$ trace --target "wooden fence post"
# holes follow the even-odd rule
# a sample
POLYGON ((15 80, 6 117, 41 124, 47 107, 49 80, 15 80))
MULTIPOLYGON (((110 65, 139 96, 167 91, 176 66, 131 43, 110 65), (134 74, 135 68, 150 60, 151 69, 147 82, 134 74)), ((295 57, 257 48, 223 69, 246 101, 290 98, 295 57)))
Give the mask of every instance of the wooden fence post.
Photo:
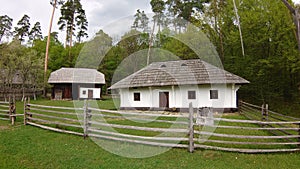
POLYGON ((84 138, 85 140, 88 135, 88 113, 89 109, 88 111, 88 105, 87 100, 84 100, 84 108, 83 112, 84 116, 84 136, 83 134, 84 138))
POLYGON ((265 102, 262 106, 261 110, 262 116, 262 121, 268 121, 268 104, 265 104, 265 102))
POLYGON ((194 122, 193 118, 194 114, 193 116, 193 107, 191 102, 189 105, 189 146, 188 148, 190 153, 192 153, 194 150, 194 124, 193 120, 194 122))
POLYGON ((28 124, 27 123, 27 112, 26 111, 27 107, 26 109, 27 105, 27 98, 25 97, 24 101, 24 105, 23 109, 24 113, 24 125, 28 124))
MULTIPOLYGON (((29 100, 30 99, 26 98, 24 100, 24 125, 27 125, 27 121, 29 120, 27 118, 28 112, 26 111, 30 110, 29 100)), ((29 116, 32 117, 32 115, 29 116)))
MULTIPOLYGON (((300 135, 300 122, 298 125, 299 128, 298 129, 298 135, 300 135)), ((298 137, 298 142, 300 142, 300 137, 298 137)), ((298 148, 300 148, 300 144, 298 144, 298 148)))
POLYGON ((11 101, 13 102, 10 102, 9 109, 9 117, 11 121, 11 124, 14 125, 16 119, 16 115, 14 114, 16 114, 16 110, 15 101, 11 101))
POLYGON ((264 102, 261 107, 261 111, 262 119, 263 121, 264 113, 264 102))
POLYGON ((241 111, 242 104, 242 101, 239 100, 238 103, 238 110, 239 114, 243 113, 241 111))
POLYGON ((268 121, 268 104, 266 104, 265 107, 265 120, 268 121))

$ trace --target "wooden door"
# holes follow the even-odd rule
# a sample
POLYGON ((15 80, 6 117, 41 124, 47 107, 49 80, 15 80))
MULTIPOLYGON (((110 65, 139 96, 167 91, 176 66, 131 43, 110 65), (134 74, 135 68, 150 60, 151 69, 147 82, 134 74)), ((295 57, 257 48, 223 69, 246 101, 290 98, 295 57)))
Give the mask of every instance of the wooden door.
POLYGON ((159 107, 162 108, 169 108, 169 92, 159 92, 159 107))
POLYGON ((88 99, 93 99, 93 90, 88 90, 88 99))
POLYGON ((63 93, 64 97, 62 98, 67 99, 71 99, 72 97, 72 87, 70 86, 65 86, 64 91, 64 95, 63 93))

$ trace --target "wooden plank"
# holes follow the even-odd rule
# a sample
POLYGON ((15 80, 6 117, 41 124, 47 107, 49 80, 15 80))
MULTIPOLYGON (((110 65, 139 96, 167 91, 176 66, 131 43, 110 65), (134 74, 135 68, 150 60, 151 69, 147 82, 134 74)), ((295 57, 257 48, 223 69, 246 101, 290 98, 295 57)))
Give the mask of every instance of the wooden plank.
POLYGON ((0 101, 0 104, 9 104, 9 102, 6 102, 0 101))
POLYGON ((55 109, 70 110, 83 110, 83 108, 78 108, 70 107, 66 107, 52 106, 41 105, 35 104, 27 104, 31 107, 37 107, 44 108, 55 109))
POLYGON ((139 112, 141 113, 129 112, 118 111, 110 110, 99 109, 93 108, 88 108, 93 111, 100 112, 100 113, 103 112, 118 114, 123 115, 135 115, 144 116, 159 117, 171 117, 184 118, 188 118, 188 115, 183 114, 177 115, 171 115, 161 114, 149 113, 139 112))
POLYGON ((156 142, 144 141, 140 140, 136 140, 121 138, 116 137, 108 136, 93 134, 89 134, 90 137, 94 137, 96 138, 112 140, 124 142, 134 143, 148 145, 155 146, 166 147, 170 147, 187 148, 188 146, 189 145, 179 144, 166 143, 156 142))
POLYGON ((35 108, 31 107, 30 110, 36 110, 34 111, 44 112, 57 114, 66 115, 72 115, 77 116, 77 114, 75 111, 74 113, 68 112, 63 112, 50 110, 35 108))
POLYGON ((13 114, 9 116, 11 116, 11 117, 24 116, 23 114, 13 114))
POLYGON ((9 113, 9 110, 0 110, 0 112, 4 112, 9 113))
POLYGON ((214 146, 202 145, 196 144, 195 146, 196 148, 209 149, 214 150, 227 151, 232 152, 249 153, 266 153, 283 152, 293 152, 300 151, 300 148, 290 149, 245 149, 231 148, 227 148, 214 146))
MULTIPOLYGON (((274 128, 276 127, 272 128, 274 127, 269 128, 259 127, 251 127, 235 126, 230 126, 218 125, 214 125, 210 126, 206 125, 207 127, 218 128, 232 129, 236 129, 251 130, 288 130, 297 131, 300 129, 296 128, 274 128)), ((205 123, 200 123, 196 124, 196 123, 193 125, 204 125, 205 127, 205 123)))
POLYGON ((142 136, 132 135, 120 133, 105 131, 94 128, 89 128, 88 131, 93 132, 95 132, 101 134, 113 135, 114 136, 123 137, 139 139, 151 140, 162 141, 186 141, 190 140, 188 138, 178 137, 158 137, 142 136))
MULTIPOLYGON (((190 122, 180 121, 175 120, 177 121, 161 120, 151 119, 141 118, 124 116, 116 116, 101 114, 90 113, 90 115, 92 115, 94 117, 102 117, 115 118, 119 118, 131 120, 138 120, 152 122, 168 123, 175 124, 184 124, 188 125, 189 123, 190 122)), ((137 115, 140 116, 144 116, 142 115, 137 115)), ((137 116, 136 114, 135 116, 137 116)))
POLYGON ((0 120, 11 120, 8 118, 0 118, 0 120))
POLYGON ((214 118, 204 117, 200 117, 200 119, 209 120, 223 121, 228 122, 243 123, 258 124, 300 124, 300 121, 291 121, 287 122, 277 121, 266 121, 250 120, 240 120, 234 119, 218 118, 214 118))
POLYGON ((269 110, 269 114, 270 113, 283 117, 290 119, 296 120, 300 120, 300 118, 293 117, 291 116, 287 116, 273 111, 269 110))
POLYGON ((41 114, 37 113, 29 112, 26 113, 36 116, 43 117, 52 118, 53 119, 64 120, 74 122, 80 122, 80 121, 76 119, 66 118, 54 116, 41 114))
POLYGON ((9 116, 9 114, 0 113, 1 116, 9 116))
POLYGON ((269 114, 268 117, 276 120, 283 121, 288 121, 290 120, 281 119, 277 117, 276 117, 273 115, 269 114))
POLYGON ((0 105, 0 107, 5 108, 9 108, 9 105, 0 105))
POLYGON ((202 132, 197 131, 193 131, 196 133, 202 135, 207 135, 219 137, 235 138, 239 138, 256 139, 277 139, 292 138, 296 138, 300 137, 300 135, 295 135, 279 136, 260 136, 244 135, 238 135, 228 134, 214 133, 210 132, 206 132, 200 131, 202 132))
POLYGON ((27 122, 27 124, 37 127, 47 130, 58 132, 64 133, 77 135, 82 136, 83 136, 83 133, 82 133, 71 131, 64 130, 55 128, 42 125, 31 122, 27 122))
POLYGON ((256 108, 258 108, 260 111, 261 107, 262 106, 259 106, 252 104, 246 102, 240 101, 242 104, 246 105, 256 108))
POLYGON ((247 145, 299 145, 300 143, 300 142, 247 142, 239 141, 241 142, 235 141, 230 141, 218 140, 214 140, 200 139, 196 139, 195 137, 195 141, 203 142, 208 143, 213 143, 230 144, 247 145))
POLYGON ((169 132, 184 133, 188 133, 189 131, 188 129, 184 129, 170 128, 159 128, 143 127, 133 126, 125 125, 111 124, 107 123, 103 123, 92 121, 91 120, 90 124, 94 124, 96 125, 110 127, 126 129, 139 130, 145 131, 162 132, 169 132))
POLYGON ((49 124, 53 124, 65 126, 71 127, 82 128, 82 126, 81 125, 71 124, 65 123, 54 121, 45 120, 36 118, 28 117, 29 121, 30 120, 46 123, 49 124))
MULTIPOLYGON (((270 113, 273 114, 283 117, 290 119, 291 119, 295 120, 300 121, 300 118, 298 118, 290 116, 284 115, 280 113, 275 112, 270 110, 268 110, 269 115, 270 113)), ((256 108, 261 109, 261 107, 256 105, 251 104, 246 102, 242 102, 241 100, 241 103, 245 104, 243 105, 248 105, 248 107, 251 106, 256 108)))
POLYGON ((257 114, 261 115, 261 110, 258 110, 254 108, 244 105, 243 105, 242 109, 249 111, 250 113, 257 114))

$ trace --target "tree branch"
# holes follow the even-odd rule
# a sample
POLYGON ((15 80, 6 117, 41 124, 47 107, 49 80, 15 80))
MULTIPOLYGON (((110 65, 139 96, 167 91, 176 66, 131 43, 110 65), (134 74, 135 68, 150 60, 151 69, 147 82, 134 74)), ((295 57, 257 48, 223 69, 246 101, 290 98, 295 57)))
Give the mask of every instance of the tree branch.
POLYGON ((295 14, 295 10, 290 4, 287 0, 281 0, 290 11, 292 14, 295 14))

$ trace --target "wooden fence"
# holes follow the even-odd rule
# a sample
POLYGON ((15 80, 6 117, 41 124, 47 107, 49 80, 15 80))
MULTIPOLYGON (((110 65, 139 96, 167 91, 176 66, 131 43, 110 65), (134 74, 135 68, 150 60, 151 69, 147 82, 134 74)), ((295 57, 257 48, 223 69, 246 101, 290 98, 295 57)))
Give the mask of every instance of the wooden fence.
POLYGON ((11 123, 13 126, 16 120, 17 115, 18 116, 16 113, 16 109, 15 102, 4 102, 0 101, 0 120, 6 120, 11 121, 11 123))
POLYGON ((148 145, 166 147, 173 147, 186 148, 189 152, 193 152, 196 148, 249 153, 284 152, 300 151, 300 138, 299 127, 300 119, 282 115, 271 111, 264 107, 263 108, 243 102, 240 105, 241 115, 234 116, 234 118, 220 117, 213 113, 213 108, 200 108, 195 114, 191 103, 189 107, 189 113, 177 114, 163 114, 156 112, 149 113, 107 110, 91 107, 88 102, 82 102, 82 108, 67 107, 49 106, 26 103, 24 105, 24 124, 38 127, 49 130, 66 133, 79 135, 85 137, 91 137, 101 139, 148 145), (261 117, 255 120, 254 116, 261 117), (244 118, 249 116, 249 119, 244 118))

